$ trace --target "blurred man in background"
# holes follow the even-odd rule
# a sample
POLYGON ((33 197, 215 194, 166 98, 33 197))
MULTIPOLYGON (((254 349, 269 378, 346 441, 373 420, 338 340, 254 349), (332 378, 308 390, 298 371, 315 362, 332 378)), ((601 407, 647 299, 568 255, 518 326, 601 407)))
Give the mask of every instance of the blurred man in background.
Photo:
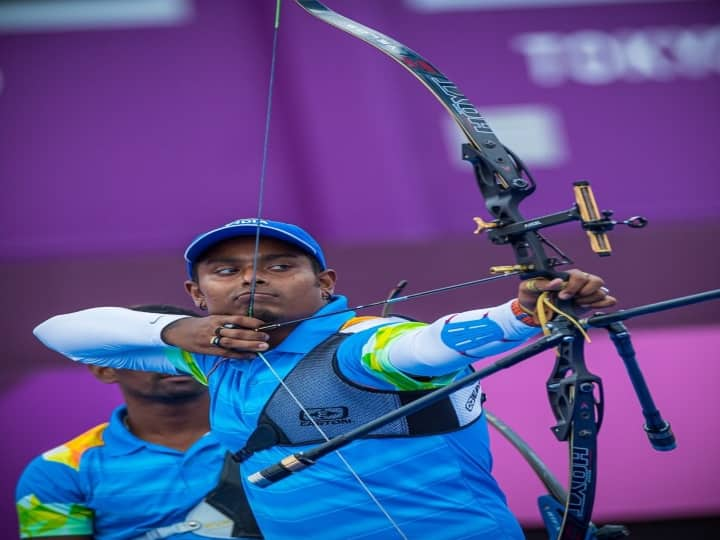
MULTIPOLYGON (((179 376, 92 365, 88 367, 99 381, 119 386, 125 403, 115 409, 109 421, 92 428, 69 441, 36 457, 24 470, 16 488, 16 505, 22 538, 56 538, 71 539, 197 538, 192 531, 202 532, 204 521, 198 506, 211 511, 216 531, 221 518, 200 501, 216 487, 226 451, 211 433, 208 419, 209 395, 206 386, 190 375, 179 376)), ((174 306, 160 305, 143 305, 130 308, 139 311, 195 317, 195 312, 174 306)))

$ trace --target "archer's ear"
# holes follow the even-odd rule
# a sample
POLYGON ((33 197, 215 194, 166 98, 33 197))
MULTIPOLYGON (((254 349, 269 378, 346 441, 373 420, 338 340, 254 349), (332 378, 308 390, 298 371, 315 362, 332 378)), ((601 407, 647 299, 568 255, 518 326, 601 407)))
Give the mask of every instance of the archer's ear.
POLYGON ((208 310, 207 309, 207 303, 204 295, 200 289, 198 283, 192 280, 188 280, 184 283, 186 291, 193 301, 196 307, 204 311, 208 310))
POLYGON ((99 380, 105 383, 110 384, 117 383, 118 381, 116 374, 116 370, 114 368, 103 366, 91 365, 87 367, 95 377, 99 380))
POLYGON ((332 295, 334 292, 335 285, 337 280, 336 273, 333 269, 328 269, 323 271, 318 274, 318 281, 321 288, 327 292, 332 295))

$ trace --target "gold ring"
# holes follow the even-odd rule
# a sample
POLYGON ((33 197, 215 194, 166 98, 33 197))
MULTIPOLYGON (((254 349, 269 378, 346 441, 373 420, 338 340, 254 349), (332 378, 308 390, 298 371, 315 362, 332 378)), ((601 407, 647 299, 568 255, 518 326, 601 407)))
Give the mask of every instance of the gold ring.
POLYGON ((540 292, 536 284, 537 279, 530 279, 526 281, 525 280, 525 284, 526 290, 527 290, 531 292, 540 292))
POLYGON ((221 337, 222 336, 216 335, 210 340, 211 345, 218 347, 220 347, 220 343, 221 337))

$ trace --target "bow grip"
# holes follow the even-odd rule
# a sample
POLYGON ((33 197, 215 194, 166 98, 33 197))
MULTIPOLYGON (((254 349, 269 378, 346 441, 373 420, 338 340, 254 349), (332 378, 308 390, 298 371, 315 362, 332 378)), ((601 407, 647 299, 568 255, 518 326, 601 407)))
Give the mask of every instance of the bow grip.
MULTIPOLYGON (((566 272, 551 270, 520 269, 520 278, 522 281, 533 278, 544 278, 550 280, 559 278, 566 282, 569 279, 570 275, 566 272)), ((500 273, 496 270, 500 268, 508 268, 507 272, 519 270, 516 265, 511 267, 491 267, 491 273, 500 273)))

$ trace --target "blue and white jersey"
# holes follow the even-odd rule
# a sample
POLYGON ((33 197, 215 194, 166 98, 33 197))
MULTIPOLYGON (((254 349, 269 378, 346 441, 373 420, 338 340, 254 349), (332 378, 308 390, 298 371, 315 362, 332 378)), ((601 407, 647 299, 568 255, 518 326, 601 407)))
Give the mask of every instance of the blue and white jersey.
MULTIPOLYGON (((186 515, 217 483, 225 452, 215 436, 209 433, 199 439, 185 452, 154 444, 135 437, 124 425, 125 407, 121 406, 114 411, 109 422, 101 424, 65 443, 36 457, 24 470, 16 488, 16 504, 22 538, 38 538, 50 536, 91 535, 97 540, 125 540, 135 538, 150 530, 183 521, 186 515)), ((190 533, 173 535, 172 540, 200 538, 190 533)))
MULTIPOLYGON (((340 451, 403 532, 410 540, 514 540, 524 538, 521 528, 507 506, 505 497, 492 475, 492 464, 486 420, 482 417, 467 427, 447 434, 413 437, 357 440, 340 451)), ((483 356, 508 350, 539 331, 525 325, 514 316, 508 305, 448 316, 429 326, 398 319, 359 320, 353 313, 338 313, 302 322, 277 347, 263 354, 280 378, 284 379, 306 354, 338 330, 355 334, 341 344, 337 354, 338 368, 345 377, 361 385, 384 389, 413 390, 440 386, 468 372, 468 364, 483 356), (443 376, 411 378, 388 359, 389 346, 403 336, 418 337, 412 347, 434 347, 448 358, 443 376), (415 332, 424 326, 432 332, 415 332), (478 343, 466 344, 469 338, 478 343)), ((280 383, 261 359, 235 360, 214 356, 190 354, 162 343, 155 315, 145 323, 139 320, 146 315, 125 310, 118 321, 117 308, 98 308, 51 319, 36 329, 36 336, 51 348, 84 363, 166 372, 185 371, 208 383, 211 397, 211 426, 218 439, 233 451, 242 448, 256 427, 260 413, 280 383), (118 345, 116 330, 125 329, 134 336, 118 345), (114 343, 103 342, 108 333, 115 339, 114 343)), ((316 464, 264 489, 246 481, 246 477, 305 448, 277 446, 257 452, 240 466, 247 496, 261 530, 267 540, 294 540, 304 538, 335 540, 384 540, 401 537, 335 453, 324 457, 316 464)), ((317 314, 337 312, 348 307, 345 298, 338 296, 317 314)))
MULTIPOLYGON (((519 525, 507 507, 505 498, 491 473, 492 466, 487 425, 484 418, 470 426, 447 435, 394 439, 367 439, 354 442, 340 451, 409 539, 448 540, 471 539, 495 540, 524 538, 519 525)), ((362 539, 386 540, 400 537, 388 520, 337 456, 331 453, 316 464, 264 489, 245 481, 246 493, 258 523, 266 538, 272 540, 310 538, 341 540, 362 539)), ((210 356, 192 355, 202 372, 207 373, 216 365, 208 381, 211 393, 211 424, 218 438, 235 450, 242 448, 255 427, 265 404, 279 383, 259 357, 251 361, 230 360, 210 356)), ((354 313, 343 313, 303 322, 278 346, 263 355, 283 379, 302 357, 354 318, 354 313)), ((365 329, 344 342, 338 352, 339 369, 362 384, 386 388, 392 387, 383 377, 373 378, 360 361, 361 356, 368 357, 367 342, 372 333, 365 329)), ((258 452, 241 465, 245 477, 308 447, 276 447, 258 452)), ((345 308, 345 299, 338 299, 320 311, 336 311, 345 308)), ((418 324, 394 320, 398 326, 418 324)))

